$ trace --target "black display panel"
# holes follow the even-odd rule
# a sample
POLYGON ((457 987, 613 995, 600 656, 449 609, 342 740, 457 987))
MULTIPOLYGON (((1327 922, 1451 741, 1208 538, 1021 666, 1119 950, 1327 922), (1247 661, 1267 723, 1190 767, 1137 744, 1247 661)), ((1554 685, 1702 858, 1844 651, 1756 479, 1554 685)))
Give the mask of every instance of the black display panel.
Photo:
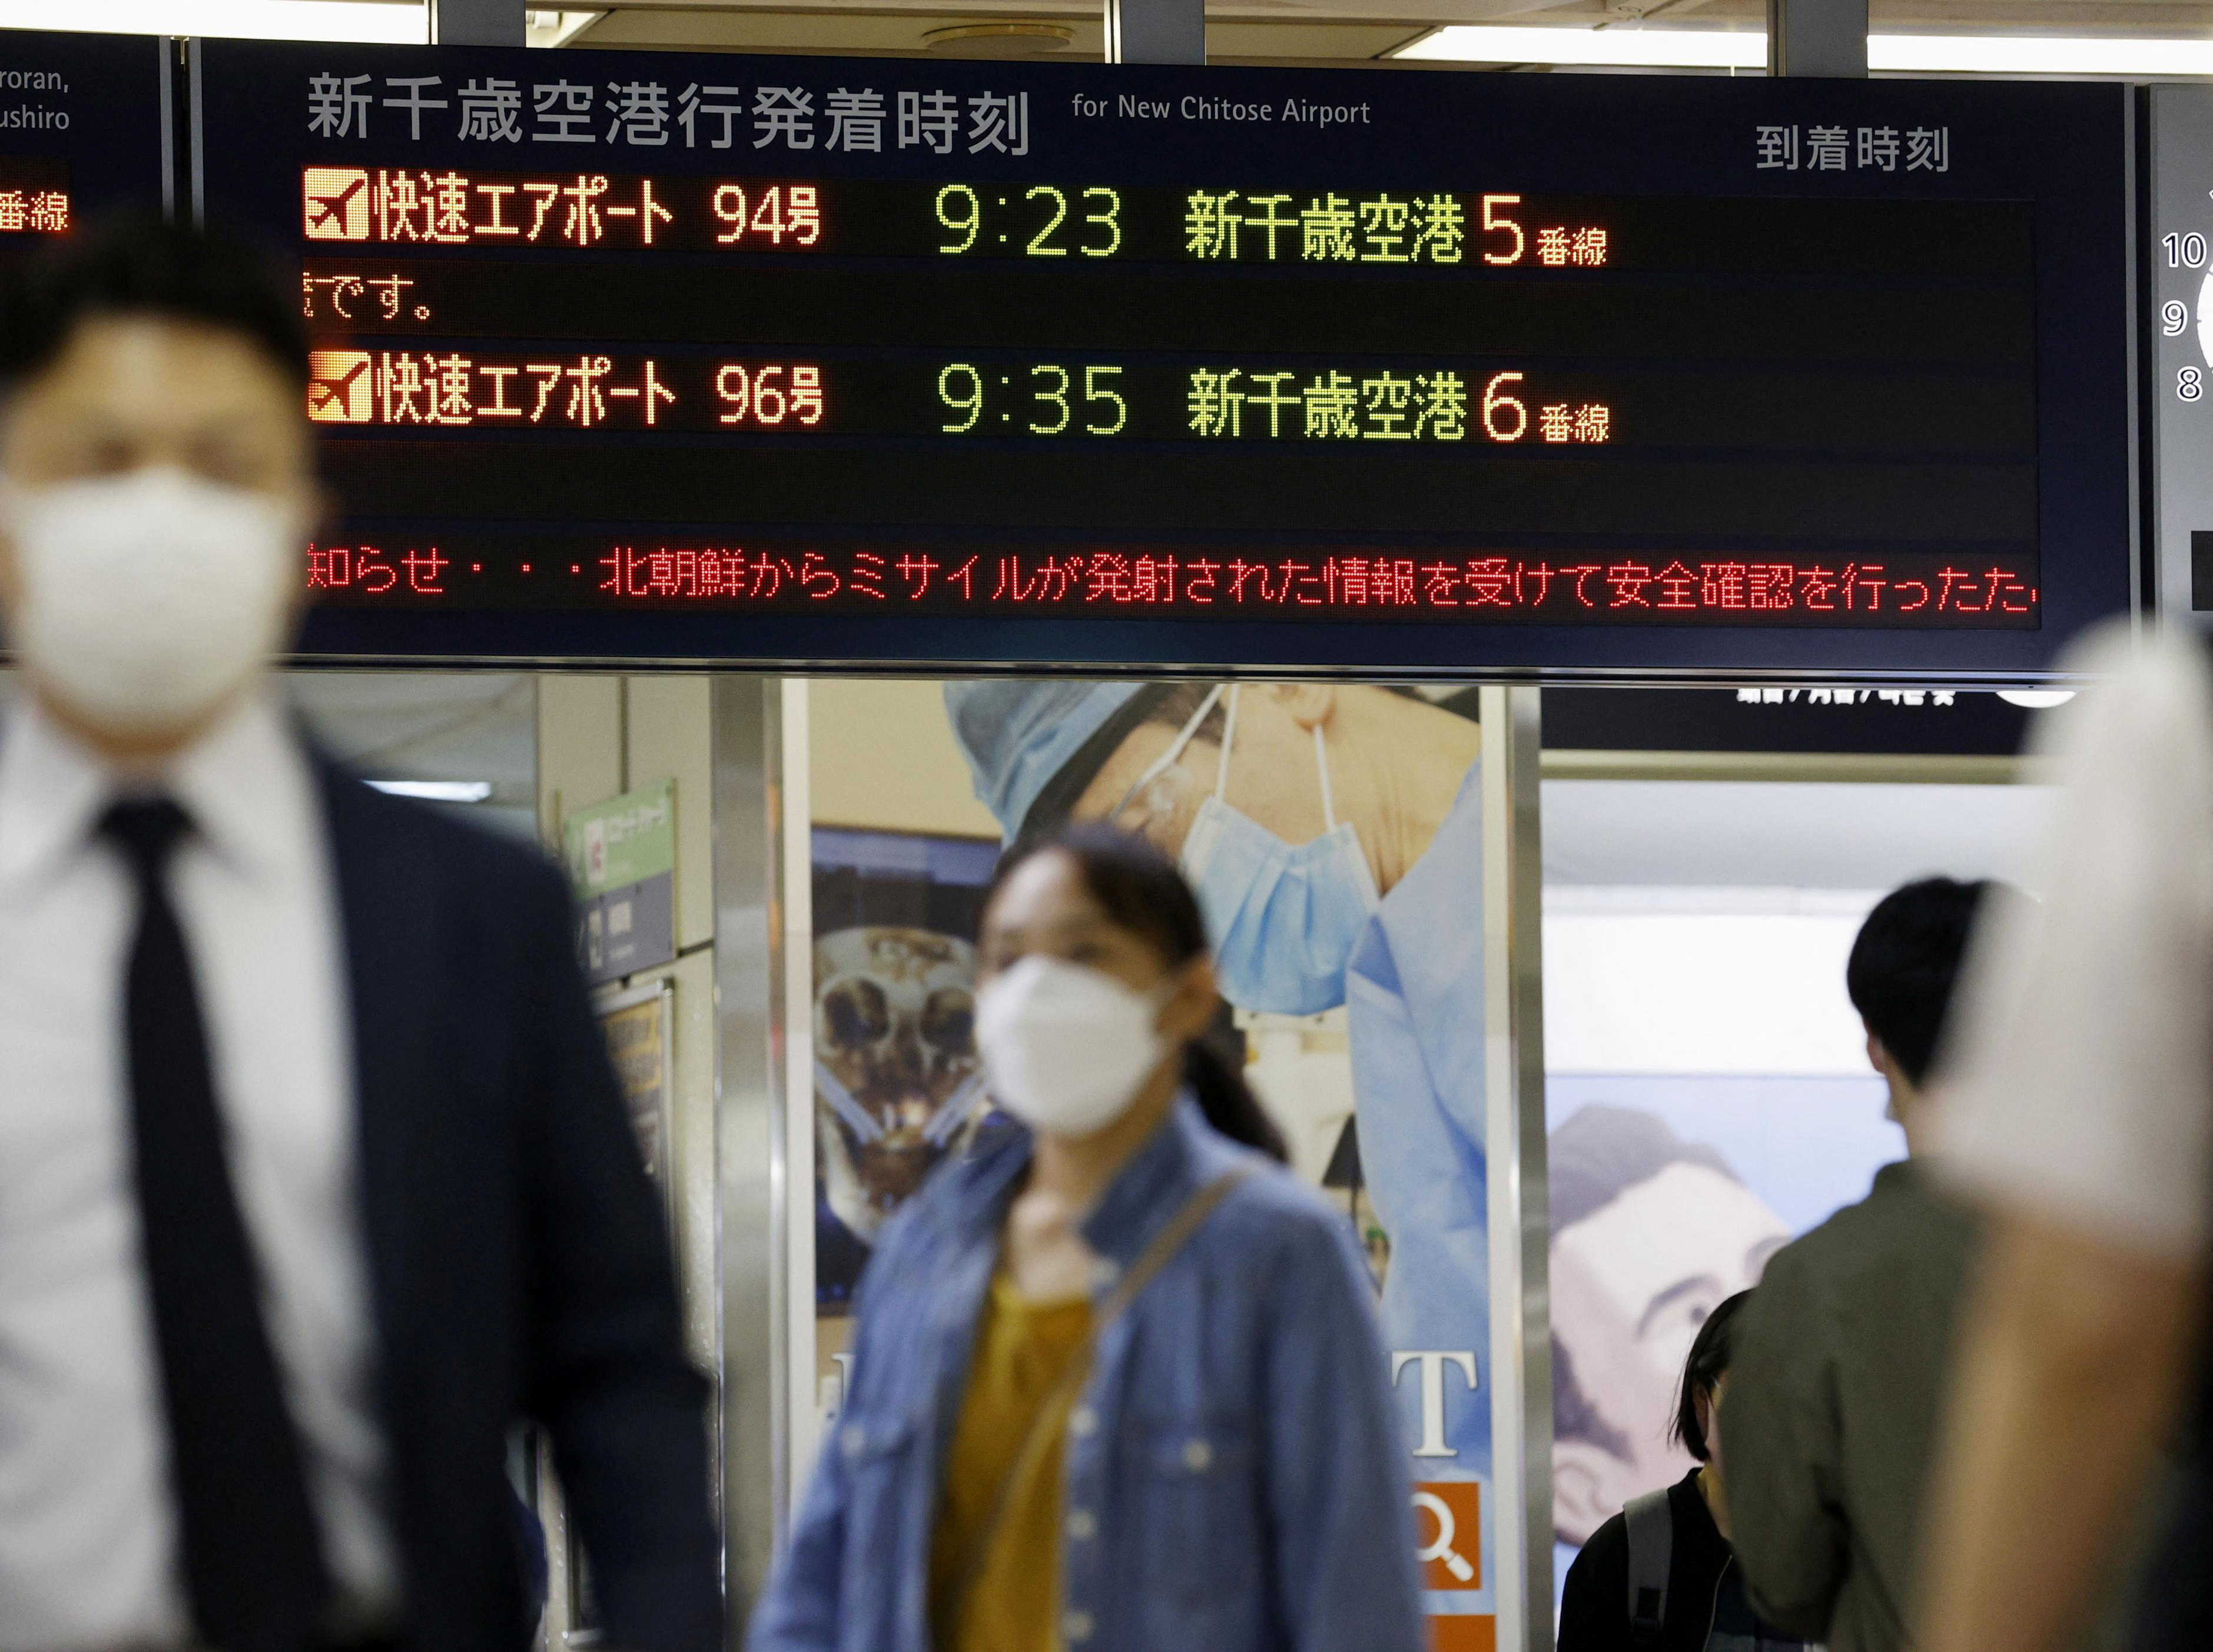
POLYGON ((945 665, 1211 665, 1997 674, 2041 670, 2065 637, 2131 600, 2125 101, 2114 86, 1126 68, 205 43, 196 117, 207 212, 296 248, 317 352, 310 398, 347 517, 314 554, 311 654, 377 657, 630 657, 945 665))
POLYGON ((0 30, 0 268, 91 221, 123 210, 162 211, 168 205, 173 155, 170 42, 141 36, 0 30))

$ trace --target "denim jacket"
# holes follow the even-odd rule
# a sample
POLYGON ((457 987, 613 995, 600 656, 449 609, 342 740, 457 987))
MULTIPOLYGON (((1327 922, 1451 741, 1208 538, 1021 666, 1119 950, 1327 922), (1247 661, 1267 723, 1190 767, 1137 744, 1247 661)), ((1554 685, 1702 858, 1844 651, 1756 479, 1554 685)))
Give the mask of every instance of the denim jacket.
MULTIPOLYGON (((1061 1643, 1072 1652, 1416 1652, 1428 1643, 1419 1610, 1408 1484, 1367 1280, 1344 1219, 1294 1180, 1214 1133, 1188 1100, 1120 1173, 1084 1226, 1084 1239, 1102 1259, 1095 1301, 1198 1187, 1234 1167, 1253 1169, 1101 1339, 1066 1439, 1061 1643)), ((1021 1134, 969 1161, 947 1167, 887 1228, 863 1284, 852 1389, 751 1629, 751 1652, 930 1652, 929 1561, 943 1461, 965 1394, 974 1330, 999 1252, 1002 1223, 1031 1156, 1021 1134)))

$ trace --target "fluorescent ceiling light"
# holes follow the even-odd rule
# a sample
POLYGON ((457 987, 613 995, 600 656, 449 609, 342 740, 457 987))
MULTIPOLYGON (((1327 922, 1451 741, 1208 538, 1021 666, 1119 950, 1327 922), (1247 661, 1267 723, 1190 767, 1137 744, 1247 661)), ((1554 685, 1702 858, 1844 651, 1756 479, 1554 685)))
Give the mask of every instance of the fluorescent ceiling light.
POLYGON ((2075 691, 2018 690, 1998 691, 1998 698, 2011 704, 2026 709, 2037 710, 2051 709, 2064 704, 2075 698, 2075 691))
POLYGON ((483 781, 397 780, 372 780, 368 783, 375 789, 391 795, 436 802, 466 803, 480 802, 490 799, 494 789, 491 783, 483 781))
POLYGON ((1972 36, 1870 34, 1869 44, 1870 70, 2033 75, 2129 76, 2152 79, 2213 74, 2213 39, 2130 39, 1990 35, 1972 36))
MULTIPOLYGON (((1869 69, 1884 72, 2128 76, 2151 79, 2213 75, 2213 39, 2106 39, 2085 37, 1874 34, 1869 38, 1869 69)), ((1399 58, 1561 65, 1764 69, 1767 55, 1765 32, 1609 27, 1599 28, 1456 25, 1442 27, 1395 53, 1399 58)))
POLYGON ((1711 68, 1764 68, 1767 58, 1765 32, 1693 29, 1597 28, 1456 25, 1442 27, 1393 54, 1400 58, 1561 64, 1711 68))
POLYGON ((74 0, 64 7, 50 0, 0 0, 0 27, 116 33, 424 45, 428 39, 428 7, 419 0, 74 0))
POLYGON ((532 9, 526 10, 526 43, 532 47, 551 48, 564 46, 607 14, 598 10, 563 10, 532 9))

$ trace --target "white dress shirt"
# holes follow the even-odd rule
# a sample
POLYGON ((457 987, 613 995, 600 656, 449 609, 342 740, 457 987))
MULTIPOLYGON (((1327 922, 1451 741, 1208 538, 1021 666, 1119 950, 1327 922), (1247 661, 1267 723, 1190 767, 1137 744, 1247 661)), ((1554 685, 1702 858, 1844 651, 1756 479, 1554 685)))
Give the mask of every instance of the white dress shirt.
POLYGON ((2061 793, 2033 881, 2043 903, 2025 903, 1976 942, 1963 999, 1957 1085, 1936 1121, 1951 1172, 1974 1193, 2101 1239, 2179 1260, 2197 1258, 2213 1233, 2213 671, 2197 641, 2168 635, 2136 651, 2108 635, 2070 662, 2111 678, 2045 719, 2037 745, 2058 762, 2061 793))
MULTIPOLYGON (((100 761, 25 702, 0 724, 0 1650, 47 1652, 183 1641, 186 1628, 150 1306, 144 1289, 131 1164, 122 987, 138 905, 125 863, 94 830, 114 784, 100 761)), ((274 704, 255 698, 179 757, 162 783, 195 822, 169 868, 169 890, 190 948, 238 1195, 263 1276, 265 1314, 305 1448, 310 1490, 334 1579, 351 1602, 372 1610, 392 1603, 395 1573, 382 1497, 383 1444, 372 1393, 374 1346, 357 1205, 349 1003, 326 831, 313 771, 274 704)))

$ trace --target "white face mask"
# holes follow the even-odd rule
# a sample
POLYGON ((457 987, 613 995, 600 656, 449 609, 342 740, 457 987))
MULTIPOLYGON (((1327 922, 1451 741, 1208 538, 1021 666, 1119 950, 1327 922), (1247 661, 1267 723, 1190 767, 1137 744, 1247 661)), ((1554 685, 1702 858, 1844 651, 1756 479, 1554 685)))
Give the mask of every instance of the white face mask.
POLYGON ((1092 1134, 1111 1125, 1130 1107, 1146 1081, 1168 1053, 1169 1043, 1155 1026, 1161 996, 1138 992, 1101 971, 1033 954, 991 980, 978 995, 975 1032, 994 1097, 1009 1113, 1036 1130, 1074 1137, 1092 1134))
POLYGON ((238 690, 283 644, 302 573, 299 553, 307 527, 296 508, 262 493, 212 484, 172 466, 42 487, 0 489, 0 517, 14 545, 21 588, 10 637, 21 664, 54 700, 94 729, 122 736, 159 738, 191 728, 238 690))

